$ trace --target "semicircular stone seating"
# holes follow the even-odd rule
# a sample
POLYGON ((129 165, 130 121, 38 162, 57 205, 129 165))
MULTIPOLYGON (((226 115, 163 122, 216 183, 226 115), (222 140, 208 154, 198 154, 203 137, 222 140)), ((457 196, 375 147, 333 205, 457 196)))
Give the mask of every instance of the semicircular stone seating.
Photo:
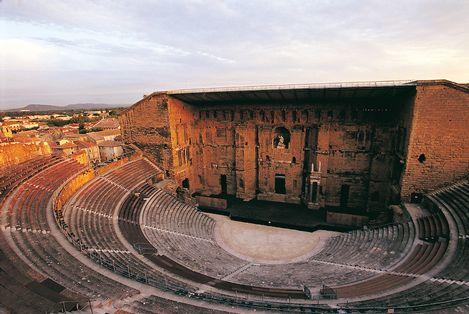
POLYGON ((247 264, 247 262, 236 257, 228 253, 217 245, 213 237, 213 231, 215 227, 215 221, 206 215, 197 211, 192 207, 180 202, 173 196, 161 189, 153 189, 143 207, 140 219, 140 226, 148 240, 162 253, 172 258, 180 263, 201 273, 221 279, 247 264))
MULTIPOLYGON (((74 231, 87 246, 87 250, 95 250, 123 268, 130 264, 137 265, 145 272, 145 276, 161 276, 151 272, 141 261, 135 259, 119 240, 116 232, 105 221, 113 218, 113 214, 108 210, 120 202, 122 206, 118 213, 118 227, 126 241, 137 251, 158 266, 191 281, 222 289, 255 294, 254 290, 261 289, 264 296, 279 289, 289 289, 290 293, 302 290, 302 286, 317 287, 329 287, 335 298, 351 300, 372 299, 387 292, 416 282, 439 264, 447 251, 450 235, 446 218, 441 210, 435 210, 427 216, 415 220, 372 229, 358 230, 329 239, 323 250, 302 262, 273 265, 251 263, 233 256, 218 246, 214 238, 215 221, 165 191, 142 183, 142 178, 131 193, 126 193, 119 185, 119 173, 111 172, 84 188, 72 202, 66 217, 67 222, 74 227, 74 231), (243 291, 243 286, 256 289, 243 291)), ((182 286, 180 282, 175 282, 174 286, 195 291, 194 286, 182 286)), ((419 285, 437 282, 437 277, 432 280, 419 285)), ((329 297, 323 290, 319 290, 325 298, 329 297)), ((299 294, 292 294, 293 298, 298 298, 299 294)), ((125 167, 119 172, 124 173, 125 167)))
MULTIPOLYGON (((197 211, 193 207, 179 202, 176 198, 162 190, 155 189, 149 196, 143 207, 140 217, 140 225, 148 240, 159 250, 171 258, 186 266, 215 278, 221 278, 228 277, 227 282, 245 284, 258 287, 302 289, 302 285, 320 285, 325 282, 331 283, 347 281, 353 281, 371 276, 373 273, 366 270, 353 267, 344 267, 344 265, 327 263, 315 258, 295 263, 272 265, 246 262, 228 253, 215 242, 213 231, 215 222, 209 217, 197 211)), ((375 244, 369 235, 371 246, 377 247, 376 257, 380 257, 378 240, 375 244)), ((349 244, 360 239, 354 235, 348 238, 349 244)))
MULTIPOLYGON (((336 312, 337 308, 379 312, 391 307, 403 311, 424 311, 450 308, 465 311, 469 302, 469 218, 469 184, 466 180, 426 195, 422 205, 424 214, 409 221, 376 228, 357 230, 328 239, 323 249, 303 261, 284 264, 263 264, 246 261, 232 255, 217 244, 214 234, 215 221, 192 206, 183 203, 168 192, 145 183, 159 170, 145 159, 139 158, 93 179, 76 192, 61 210, 67 234, 79 250, 97 263, 120 275, 160 289, 193 299, 230 306, 279 311, 307 311, 336 312), (314 297, 322 300, 308 300, 303 287, 308 287, 314 297)), ((62 184, 84 170, 84 166, 72 160, 50 156, 40 160, 31 160, 0 176, 1 233, 0 238, 0 286, 2 290, 0 306, 26 313, 55 311, 58 301, 122 299, 134 296, 140 292, 83 265, 64 248, 54 235, 49 225, 50 217, 48 206, 62 184)), ((186 311, 196 313, 208 312, 207 308, 172 301, 155 295, 144 295, 122 306, 123 310, 152 313, 186 311)))
POLYGON ((229 312, 221 311, 208 308, 203 308, 197 307, 193 305, 188 304, 182 305, 179 303, 166 299, 157 296, 151 295, 151 296, 140 299, 132 302, 123 306, 122 310, 131 313, 154 313, 177 314, 183 313, 200 314, 219 314, 224 313, 228 314, 229 312))
MULTIPOLYGON (((391 225, 384 227, 365 230, 358 230, 329 240, 324 250, 313 256, 306 262, 281 265, 249 265, 229 278, 229 281, 261 286, 268 282, 269 286, 285 287, 296 283, 329 286, 336 298, 352 300, 373 299, 380 295, 397 290, 401 287, 409 287, 397 293, 391 293, 391 296, 379 298, 387 301, 388 306, 400 305, 391 301, 395 295, 406 295, 405 291, 412 292, 426 286, 436 287, 436 291, 444 291, 440 285, 453 285, 461 294, 462 298, 466 297, 463 292, 467 284, 466 279, 457 281, 459 277, 452 276, 446 271, 434 273, 432 278, 425 277, 440 264, 445 258, 451 269, 455 265, 464 265, 459 255, 463 248, 459 243, 455 260, 447 256, 450 236, 449 226, 443 209, 436 207, 426 216, 417 219, 415 224, 411 221, 391 225), (327 269, 321 269, 322 264, 333 270, 329 279, 327 269), (314 271, 316 277, 312 278, 306 273, 314 271)), ((151 187, 146 187, 147 192, 140 219, 140 226, 151 243, 170 257, 201 272, 210 273, 210 269, 203 264, 203 258, 197 258, 204 251, 204 257, 213 255, 220 256, 226 255, 216 245, 207 251, 204 247, 210 237, 211 223, 206 223, 209 229, 197 227, 197 213, 187 205, 181 204, 173 197, 162 191, 151 191, 151 187)), ((424 304, 430 304, 433 300, 420 294, 424 304)), ((451 300, 446 293, 438 299, 443 302, 451 300)), ((356 306, 366 306, 366 303, 355 302, 356 306)), ((223 265, 233 265, 228 258, 223 265)), ((215 276, 221 274, 216 271, 210 275, 215 276)), ((449 197, 453 200, 459 197, 449 197)))
POLYGON ((44 156, 38 157, 16 165, 8 167, 0 168, 0 199, 4 200, 10 191, 18 186, 23 182, 34 175, 60 161, 60 157, 53 155, 48 156, 44 156))
POLYGON ((47 211, 47 206, 54 193, 65 181, 83 170, 84 166, 73 160, 50 156, 29 161, 8 170, 8 174, 2 176, 2 186, 8 186, 8 200, 2 199, 3 203, 1 212, 0 257, 0 284, 2 288, 1 292, 0 305, 11 311, 24 313, 53 312, 63 308, 72 309, 77 307, 78 303, 85 302, 89 299, 104 298, 118 298, 138 293, 133 289, 122 285, 97 273, 91 269, 78 263, 74 257, 70 255, 52 235, 48 222, 47 215, 52 213, 47 211), (14 192, 10 192, 19 182, 23 182, 14 192))
POLYGON ((113 222, 116 214, 117 217, 120 203, 132 190, 155 174, 155 167, 144 159, 138 159, 108 173, 96 178, 80 190, 76 194, 66 205, 63 209, 64 222, 69 226, 69 230, 82 244, 81 250, 90 257, 109 269, 127 277, 159 287, 168 286, 173 286, 178 289, 186 287, 183 282, 171 279, 144 261, 138 256, 130 251, 120 239, 113 222))
MULTIPOLYGON (((451 308, 456 312, 467 312, 469 308, 469 201, 469 180, 464 180, 450 186, 435 191, 425 196, 422 205, 429 211, 429 215, 418 219, 419 233, 419 238, 424 241, 418 253, 424 255, 421 248, 425 245, 430 251, 425 260, 419 259, 424 263, 433 264, 442 257, 442 247, 448 247, 448 239, 454 243, 452 250, 448 249, 446 253, 448 261, 432 278, 423 281, 414 287, 386 296, 365 301, 357 302, 351 305, 368 308, 389 307, 418 310, 435 310, 451 308), (448 226, 449 221, 453 222, 453 229, 448 226)), ((416 264, 413 269, 428 268, 428 266, 416 264)))

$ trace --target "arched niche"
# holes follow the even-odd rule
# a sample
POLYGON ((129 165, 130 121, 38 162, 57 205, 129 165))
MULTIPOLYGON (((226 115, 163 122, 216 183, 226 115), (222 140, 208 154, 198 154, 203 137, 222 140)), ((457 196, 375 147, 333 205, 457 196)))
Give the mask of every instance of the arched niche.
POLYGON ((284 127, 276 127, 275 130, 274 134, 273 143, 274 148, 281 149, 288 149, 290 142, 291 135, 290 134, 289 130, 284 127))

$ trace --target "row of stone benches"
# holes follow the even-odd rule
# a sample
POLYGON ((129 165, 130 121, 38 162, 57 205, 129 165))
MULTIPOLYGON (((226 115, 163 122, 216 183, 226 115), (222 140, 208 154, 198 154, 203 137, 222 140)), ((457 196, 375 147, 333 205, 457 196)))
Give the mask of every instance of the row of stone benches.
POLYGON ((246 264, 246 261, 240 259, 228 253, 218 245, 214 239, 213 233, 215 225, 214 220, 204 214, 199 212, 194 208, 179 201, 173 196, 162 190, 154 188, 142 208, 142 217, 140 225, 147 238, 157 249, 178 262, 204 274, 217 278, 221 278, 231 273, 246 264))
MULTIPOLYGON (((143 211, 140 222, 142 229, 149 240, 159 252, 195 271, 217 278, 222 278, 247 265, 247 262, 229 254, 216 243, 213 238, 213 230, 211 218, 199 212, 194 208, 180 202, 174 197, 163 191, 156 189, 146 195, 147 201, 142 203, 143 211)), ((312 261, 283 265, 252 265, 230 278, 230 282, 260 287, 276 288, 293 287, 297 290, 300 285, 299 283, 320 285, 324 277, 335 283, 346 278, 353 281, 357 278, 365 278, 373 274, 366 271, 323 264, 312 261)))
POLYGON ((419 232, 419 239, 427 241, 437 241, 439 237, 449 238, 449 228, 446 220, 441 212, 438 212, 435 214, 418 218, 417 221, 419 232))
POLYGON ((30 178, 42 170, 62 160, 59 156, 53 155, 35 158, 19 164, 14 166, 3 168, 0 174, 1 177, 0 182, 0 206, 10 191, 19 186, 23 182, 29 178, 30 178))
POLYGON ((141 222, 143 228, 150 227, 156 227, 160 229, 176 232, 195 237, 211 240, 213 239, 213 232, 215 225, 215 221, 206 215, 199 212, 193 207, 178 201, 176 197, 161 189, 156 189, 148 199, 143 208, 143 214, 141 222))
MULTIPOLYGON (((448 264, 434 276, 441 281, 427 280, 409 289, 387 296, 365 301, 357 302, 350 305, 368 308, 375 308, 381 306, 411 308, 417 310, 434 310, 451 308, 456 312, 467 312, 469 308, 469 288, 467 284, 469 280, 469 271, 467 267, 469 263, 469 238, 465 236, 467 231, 469 208, 469 186, 466 179, 456 184, 435 191, 425 196, 422 205, 427 208, 433 217, 443 220, 448 224, 448 219, 452 220, 457 230, 448 230, 448 234, 443 233, 443 237, 448 237, 452 241, 456 241, 455 255, 449 256, 450 260, 448 264)), ((426 228, 427 232, 430 229, 419 223, 419 227, 426 228)), ((425 231, 418 234, 425 235, 425 231)), ((422 236, 423 240, 429 238, 422 236)))
POLYGON ((146 160, 141 159, 124 165, 116 170, 95 179, 77 193, 69 203, 63 208, 63 215, 69 231, 80 244, 80 249, 95 261, 117 273, 127 277, 150 283, 158 287, 165 285, 172 285, 178 287, 187 287, 182 283, 166 276, 155 268, 147 264, 140 258, 132 253, 119 238, 112 219, 118 214, 119 205, 124 199, 132 188, 154 175, 154 172, 147 171, 154 169, 146 160))
MULTIPOLYGON (((131 171, 122 171, 120 176, 97 179, 98 193, 89 188, 83 195, 83 201, 86 206, 82 207, 75 202, 76 216, 71 215, 67 217, 76 226, 88 226, 86 241, 92 241, 91 237, 97 237, 95 243, 101 247, 86 246, 83 251, 100 264, 111 269, 120 268, 118 272, 136 280, 156 285, 148 276, 149 272, 140 268, 143 264, 139 258, 129 258, 130 254, 124 251, 128 248, 122 250, 116 249, 121 243, 112 227, 112 221, 109 217, 115 215, 116 208, 126 196, 132 195, 127 193, 138 180, 131 174, 137 172, 135 168, 131 171), (87 206, 93 210, 86 210, 87 206)), ((189 252, 191 258, 199 258, 196 253, 212 251, 212 247, 203 247, 200 243, 213 243, 213 225, 209 220, 202 219, 194 209, 167 197, 159 208, 155 208, 156 201, 150 206, 150 201, 155 193, 149 186, 142 186, 141 197, 134 195, 119 212, 119 226, 128 225, 138 226, 140 223, 144 230, 151 230, 159 243, 156 247, 177 247, 184 244, 183 252, 201 248, 200 252, 189 252), (136 214, 132 209, 148 206, 148 210, 157 210, 159 215, 157 220, 152 221, 147 217, 152 217, 155 212, 147 216, 139 210, 136 214)), ((78 291, 83 296, 101 298, 92 294, 98 286, 104 294, 113 281, 105 277, 100 278, 91 270, 91 276, 87 277, 76 269, 70 270, 70 262, 66 262, 64 258, 74 259, 47 233, 37 232, 30 226, 31 216, 43 221, 47 216, 40 214, 38 216, 15 213, 24 228, 19 231, 11 229, 7 232, 11 237, 16 248, 25 254, 33 268, 38 278, 36 282, 41 282, 48 279, 66 288, 65 292, 78 291), (83 282, 76 282, 80 276, 85 276, 83 282)), ((342 267, 334 264, 343 264, 339 261, 317 260, 312 259, 306 262, 283 265, 251 265, 246 270, 231 278, 235 282, 243 282, 254 287, 260 282, 259 287, 273 287, 301 281, 315 282, 313 276, 319 276, 317 282, 326 280, 344 282, 369 278, 371 273, 358 270, 351 267, 342 267), (292 280, 286 281, 276 279, 281 276, 292 280), (311 274, 312 269, 317 273, 311 274)), ((382 289, 388 289, 405 284, 402 278, 411 278, 410 274, 423 274, 436 265, 446 250, 447 242, 443 236, 438 241, 418 244, 405 261, 393 271, 401 271, 408 275, 382 275, 361 283, 369 283, 365 286, 350 285, 370 296, 382 289), (380 277, 381 280, 388 279, 394 283, 386 287, 373 281, 380 277), (390 278, 384 276, 395 276, 390 278)), ((337 250, 346 249, 347 245, 355 248, 361 252, 366 252, 375 248, 393 247, 401 232, 399 227, 388 227, 384 229, 371 230, 366 234, 356 233, 356 240, 348 239, 343 244, 335 243, 337 250)), ((33 193, 21 192, 19 201, 28 204, 27 198, 44 200, 38 208, 38 212, 45 213, 45 199, 49 200, 52 194, 64 180, 59 174, 51 172, 49 176, 59 176, 58 182, 50 182, 46 180, 31 181, 33 193), (42 195, 37 190, 46 191, 42 195)), ((459 235, 457 255, 453 260, 459 259, 460 266, 467 262, 465 236, 468 229, 457 230, 459 235)), ((241 305, 241 300, 227 297, 216 297, 212 295, 214 302, 225 302, 241 305)), ((464 227, 464 203, 461 203, 452 215, 459 216, 460 225, 464 227)), ((451 294, 464 297, 465 293, 462 285, 458 285, 459 289, 452 290, 451 294)), ((350 249, 349 256, 356 262, 360 262, 359 254, 350 249)), ((445 291, 441 286, 455 284, 441 283, 439 291, 443 300, 445 291)), ((161 275, 167 288, 170 284, 167 276, 161 275)), ((73 175, 63 171, 64 178, 73 175)), ((176 250, 169 257, 176 259, 176 250)), ((90 269, 82 268, 85 273, 89 275, 90 269)), ((182 287, 183 291, 190 291, 190 287, 182 287)), ((295 306, 286 304, 286 310, 295 306)), ((78 227, 75 232, 85 232, 78 227)), ((464 195, 456 199, 465 200, 464 195)), ((148 254, 155 256, 153 251, 148 254)), ((180 281, 173 283, 178 286, 180 281)), ((452 195, 446 195, 453 200, 452 195)), ((115 285, 112 294, 115 295, 115 285)))
POLYGON ((118 298, 131 294, 137 293, 137 291, 119 284, 76 262, 76 259, 65 251, 50 233, 47 221, 47 206, 54 192, 59 186, 83 167, 71 160, 65 160, 48 166, 37 175, 29 179, 5 204, 3 210, 11 214, 10 225, 16 228, 6 228, 2 230, 1 235, 0 247, 2 254, 0 261, 0 268, 6 272, 0 275, 0 282, 8 282, 8 289, 3 290, 0 304, 8 309, 22 313, 37 312, 53 312, 58 307, 74 308, 80 302, 89 298, 118 298))
POLYGON ((424 274, 430 270, 439 262, 445 252, 447 245, 447 241, 442 242, 418 244, 407 258, 405 262, 401 264, 397 267, 392 269, 393 273, 400 273, 398 274, 386 274, 380 275, 368 280, 359 283, 342 286, 333 287, 336 293, 338 298, 353 298, 378 294, 382 292, 402 286, 414 280, 413 275, 420 275, 424 274))
MULTIPOLYGON (((192 208, 188 208, 177 202, 174 197, 170 197, 163 192, 157 193, 147 186, 143 198, 136 197, 133 202, 128 203, 129 208, 138 207, 145 207, 153 212, 135 214, 131 209, 127 210, 126 218, 121 217, 123 221, 130 222, 137 226, 137 218, 148 236, 146 229, 151 230, 157 248, 167 249, 167 247, 182 247, 181 252, 200 247, 201 239, 210 240, 210 228, 204 227, 203 221, 197 229, 193 227, 195 215, 192 208), (194 246, 184 246, 191 241, 183 240, 196 240, 198 244, 194 246), (188 224, 192 228, 187 228, 188 224), (187 220, 187 224, 183 223, 187 220)), ((443 239, 434 243, 425 243, 417 245, 414 251, 402 265, 393 271, 402 271, 404 275, 396 275, 388 274, 376 277, 388 283, 386 287, 381 286, 377 287, 374 278, 362 282, 367 284, 358 289, 361 295, 371 295, 382 289, 391 289, 396 286, 400 286, 413 279, 413 275, 423 274, 437 264, 446 249, 447 242, 443 239)), ((360 243, 358 246, 364 253, 375 248, 392 248, 400 252, 412 242, 413 236, 413 225, 408 223, 380 229, 370 230, 366 234, 357 232, 356 243, 360 243), (403 247, 396 244, 402 245, 402 242, 406 243, 403 247), (362 241, 366 238, 370 241, 362 241)), ((275 265, 253 265, 245 272, 239 273, 240 277, 249 273, 259 278, 270 278, 273 273, 277 272, 282 268, 275 265), (267 268, 275 269, 264 274, 267 268), (259 269, 249 272, 250 268, 254 270, 257 266, 259 269)), ((344 248, 353 247, 356 251, 357 247, 349 238, 343 245, 344 248)), ((175 256, 180 253, 176 250, 169 250, 168 256, 177 260, 175 256)), ((348 295, 337 289, 339 297, 353 297, 353 295, 348 295)), ((330 269, 335 267, 327 264, 318 264, 330 269)), ((355 275, 359 272, 348 268, 349 272, 355 275)), ((357 257, 361 255, 355 251, 352 256, 357 257)), ((300 272, 303 279, 307 277, 304 272, 300 272)), ((340 277, 337 272, 334 272, 335 278, 340 277)), ((192 256, 193 260, 198 258, 197 254, 192 256)), ((321 282, 325 278, 328 276, 321 276, 321 282)), ((366 274, 361 280, 370 276, 366 274)), ((290 270, 296 268, 289 265, 290 270)), ((284 273, 288 277, 292 274, 284 273)), ((393 262, 399 261, 398 257, 393 262)), ((247 280, 249 282, 255 284, 253 281, 247 280)), ((203 249, 198 253, 206 251, 203 249)), ((316 266, 315 270, 321 268, 316 266)), ((236 277, 231 280, 236 281, 236 277)), ((340 281, 345 280, 341 277, 340 281)))
POLYGON ((385 269, 400 261, 412 244, 414 239, 415 230, 412 222, 405 222, 378 228, 363 230, 354 230, 344 235, 340 235, 329 239, 325 246, 325 249, 314 256, 314 259, 318 260, 345 264, 348 265, 356 265, 379 269, 385 269))
POLYGON ((65 160, 51 166, 47 170, 47 176, 40 173, 21 185, 16 192, 12 195, 8 208, 6 208, 3 222, 6 227, 10 227, 19 230, 24 230, 36 232, 45 231, 49 230, 46 218, 46 213, 45 209, 52 193, 51 184, 57 182, 64 182, 66 179, 84 168, 81 164, 79 164, 72 160, 65 160))
POLYGON ((183 304, 153 295, 132 302, 123 306, 122 310, 132 313, 140 313, 144 314, 151 313, 159 314, 163 313, 168 314, 215 314, 230 313, 228 312, 215 310, 204 307, 200 307, 193 305, 183 304))

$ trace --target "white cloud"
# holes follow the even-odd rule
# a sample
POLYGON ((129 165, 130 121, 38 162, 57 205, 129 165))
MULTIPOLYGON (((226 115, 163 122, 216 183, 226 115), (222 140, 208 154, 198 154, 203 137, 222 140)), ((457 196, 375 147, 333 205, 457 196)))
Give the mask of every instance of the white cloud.
POLYGON ((8 39, 4 40, 0 39, 0 71, 31 70, 41 70, 46 66, 45 61, 50 60, 50 56, 53 52, 51 49, 33 42, 19 39, 8 39))
POLYGON ((463 1, 344 1, 331 2, 307 1, 157 1, 105 0, 97 1, 75 0, 39 0, 33 1, 8 0, 0 2, 0 106, 14 106, 29 102, 67 103, 99 99, 103 101, 134 102, 144 93, 157 89, 216 85, 286 83, 417 78, 422 79, 445 78, 457 81, 468 81, 469 66, 468 57, 469 2, 463 1))

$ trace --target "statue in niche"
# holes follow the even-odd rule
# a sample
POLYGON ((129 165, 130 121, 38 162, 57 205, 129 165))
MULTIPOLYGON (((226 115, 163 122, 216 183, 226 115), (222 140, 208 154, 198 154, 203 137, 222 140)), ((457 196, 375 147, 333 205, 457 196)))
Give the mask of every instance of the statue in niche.
POLYGON ((284 149, 286 148, 285 141, 284 137, 280 134, 276 136, 274 140, 274 144, 275 148, 284 149))
POLYGON ((275 135, 273 140, 273 144, 274 148, 281 149, 288 149, 289 147, 290 137, 290 133, 286 128, 282 127, 277 127, 275 130, 275 135))

